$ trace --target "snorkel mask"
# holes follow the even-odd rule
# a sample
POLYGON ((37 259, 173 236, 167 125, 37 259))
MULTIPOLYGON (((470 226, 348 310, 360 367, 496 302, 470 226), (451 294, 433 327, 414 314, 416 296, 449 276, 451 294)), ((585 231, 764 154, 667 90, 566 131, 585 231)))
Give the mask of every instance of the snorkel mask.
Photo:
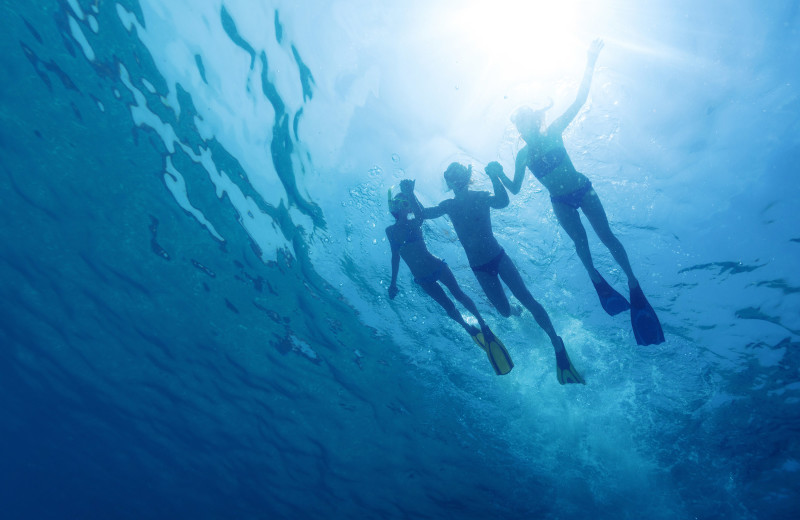
POLYGON ((390 213, 397 217, 399 213, 404 212, 408 212, 411 206, 409 200, 402 192, 393 197, 392 192, 393 187, 390 187, 387 193, 388 201, 388 208, 390 213))

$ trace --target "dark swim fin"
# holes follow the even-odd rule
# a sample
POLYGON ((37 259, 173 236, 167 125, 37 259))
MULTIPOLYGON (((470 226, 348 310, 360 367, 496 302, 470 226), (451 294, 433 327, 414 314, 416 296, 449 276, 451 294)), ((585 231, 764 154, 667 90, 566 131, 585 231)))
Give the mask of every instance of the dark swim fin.
POLYGON ((650 345, 663 343, 665 340, 660 322, 655 312, 645 297, 639 285, 630 291, 631 305, 631 325, 638 345, 650 345))
POLYGON ((486 327, 484 332, 476 329, 476 333, 472 335, 472 339, 485 351, 494 370, 497 375, 504 375, 509 373, 514 366, 514 364, 508 352, 502 342, 486 327))
POLYGON ((558 339, 561 344, 561 349, 556 351, 557 369, 557 377, 558 381, 561 385, 570 384, 586 384, 585 381, 572 364, 564 346, 563 340, 559 337, 558 339))
POLYGON ((602 306, 609 315, 614 316, 629 309, 630 305, 623 295, 616 291, 613 287, 609 285, 603 277, 596 271, 601 280, 600 282, 593 282, 602 306))

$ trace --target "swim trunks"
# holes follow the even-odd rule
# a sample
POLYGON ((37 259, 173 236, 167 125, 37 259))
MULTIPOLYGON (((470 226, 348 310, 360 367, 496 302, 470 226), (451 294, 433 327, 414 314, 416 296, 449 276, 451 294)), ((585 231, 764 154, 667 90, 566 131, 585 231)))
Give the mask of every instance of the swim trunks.
POLYGON ((488 262, 479 266, 472 267, 473 272, 484 272, 494 276, 498 275, 498 270, 499 264, 506 255, 504 250, 502 248, 500 252, 493 258, 488 262))

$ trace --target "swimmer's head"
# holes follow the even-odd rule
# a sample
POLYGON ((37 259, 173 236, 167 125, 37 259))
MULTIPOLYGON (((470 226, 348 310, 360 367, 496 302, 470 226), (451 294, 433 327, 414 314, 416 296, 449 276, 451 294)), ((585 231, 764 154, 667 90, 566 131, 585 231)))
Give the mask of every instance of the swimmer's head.
POLYGON ((524 137, 532 133, 538 133, 543 125, 545 112, 553 105, 553 101, 549 100, 548 104, 544 107, 536 110, 529 106, 522 106, 518 108, 511 114, 510 118, 520 133, 524 137))
POLYGON ((388 194, 388 204, 389 212, 397 219, 401 218, 403 215, 407 215, 411 209, 411 203, 408 197, 404 194, 400 193, 393 197, 392 196, 392 189, 389 187, 388 194))
POLYGON ((471 164, 467 167, 457 162, 452 162, 444 173, 445 181, 450 189, 456 189, 468 186, 471 177, 472 169, 471 164))

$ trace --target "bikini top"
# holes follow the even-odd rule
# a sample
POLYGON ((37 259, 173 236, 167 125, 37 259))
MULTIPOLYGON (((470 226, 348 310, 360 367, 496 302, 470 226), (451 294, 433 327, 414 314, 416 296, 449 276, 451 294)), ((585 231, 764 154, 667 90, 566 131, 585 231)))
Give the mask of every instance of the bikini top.
POLYGON ((557 146, 542 154, 536 154, 533 149, 530 149, 528 157, 528 167, 537 179, 543 178, 562 163, 567 156, 564 146, 557 146))
POLYGON ((406 236, 404 240, 396 247, 398 251, 402 250, 406 245, 411 243, 423 240, 423 237, 421 227, 412 226, 408 231, 406 236))

